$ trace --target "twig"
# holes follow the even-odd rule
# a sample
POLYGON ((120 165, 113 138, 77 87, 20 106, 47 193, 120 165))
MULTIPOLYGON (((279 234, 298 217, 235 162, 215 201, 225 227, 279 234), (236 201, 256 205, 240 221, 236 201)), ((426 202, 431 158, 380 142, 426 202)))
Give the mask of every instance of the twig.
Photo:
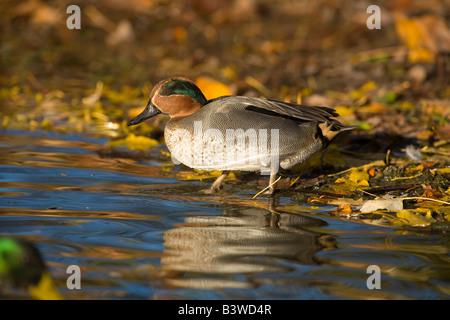
POLYGON ((248 76, 245 78, 245 82, 249 85, 261 92, 264 96, 269 97, 271 96, 271 91, 260 82, 256 79, 250 76, 248 76))
POLYGON ((360 191, 376 198, 379 198, 379 196, 373 194, 366 191, 362 189, 359 189, 359 191, 360 191))
POLYGON ((376 160, 376 161, 363 165, 359 167, 354 167, 335 173, 326 175, 329 177, 330 177, 342 174, 350 171, 354 169, 365 169, 370 167, 381 166, 386 166, 385 162, 382 160, 376 160))
POLYGON ((335 176, 338 175, 345 173, 346 173, 352 170, 354 168, 350 168, 336 173, 326 175, 329 177, 335 176))
POLYGON ((448 205, 450 205, 450 202, 448 202, 431 198, 421 197, 404 197, 406 198, 401 198, 401 200, 418 200, 416 199, 431 201, 442 203, 448 205))
POLYGON ((299 179, 300 177, 299 175, 294 181, 290 183, 289 187, 293 186, 299 179))
POLYGON ((271 184, 270 184, 265 188, 256 194, 252 199, 254 199, 262 193, 268 189, 272 186, 276 184, 281 178, 281 175, 278 179, 271 184))
POLYGON ((337 198, 350 198, 352 197, 347 195, 341 194, 337 194, 329 192, 319 191, 304 189, 295 189, 295 191, 303 193, 320 195, 321 196, 325 196, 337 198))
POLYGON ((450 156, 450 153, 448 152, 439 151, 435 150, 422 150, 424 149, 420 150, 421 152, 426 153, 431 153, 440 155, 449 156, 450 156))
POLYGON ((391 191, 401 190, 405 190, 418 187, 418 185, 412 184, 398 184, 394 185, 389 185, 382 187, 366 189, 364 189, 364 191, 373 193, 378 194, 391 191))
POLYGON ((418 174, 413 176, 405 177, 397 177, 390 180, 391 181, 399 180, 412 179, 422 175, 424 173, 420 173, 418 174))

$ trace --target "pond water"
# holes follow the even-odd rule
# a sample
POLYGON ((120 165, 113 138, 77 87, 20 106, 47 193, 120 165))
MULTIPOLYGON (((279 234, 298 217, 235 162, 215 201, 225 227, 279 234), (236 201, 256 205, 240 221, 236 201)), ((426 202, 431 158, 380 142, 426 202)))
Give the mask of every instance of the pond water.
POLYGON ((0 135, 0 234, 25 238, 38 247, 52 276, 65 299, 444 299, 450 298, 450 236, 444 233, 430 233, 376 225, 337 218, 331 215, 332 206, 313 207, 292 202, 289 197, 279 196, 271 207, 266 197, 250 200, 258 190, 228 183, 219 195, 204 195, 198 191, 209 186, 211 181, 180 181, 174 173, 178 169, 166 170, 167 160, 160 157, 160 150, 154 149, 154 157, 142 160, 110 155, 105 146, 107 139, 45 132, 4 131, 0 135), (68 265, 78 265, 81 269, 81 290, 71 290, 66 287, 68 265), (367 271, 370 264, 380 267, 380 288, 368 289, 367 282, 372 273, 367 271))

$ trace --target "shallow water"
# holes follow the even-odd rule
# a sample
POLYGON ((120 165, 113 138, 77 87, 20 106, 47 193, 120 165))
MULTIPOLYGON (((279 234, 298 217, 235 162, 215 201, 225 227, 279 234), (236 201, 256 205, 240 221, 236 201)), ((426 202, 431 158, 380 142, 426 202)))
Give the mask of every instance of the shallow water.
MULTIPOLYGON (((209 186, 210 182, 180 181, 175 173, 179 168, 165 169, 170 165, 157 148, 151 153, 152 159, 136 159, 113 156, 104 150, 108 139, 40 132, 4 131, 0 135, 0 235, 19 236, 34 242, 41 252, 52 276, 64 298, 69 299, 370 299, 450 299, 450 236, 444 233, 433 234, 339 219, 330 215, 331 207, 313 207, 294 203, 287 197, 278 197, 274 209, 269 210, 268 199, 250 200, 257 190, 227 183, 223 192, 217 195, 203 195, 199 191, 209 186), (69 290, 66 285, 68 265, 78 265, 81 269, 81 290, 69 290), (371 264, 380 267, 380 289, 368 289, 367 280, 370 275, 366 270, 371 264)), ((12 291, 4 297, 14 298, 17 293, 12 291)))

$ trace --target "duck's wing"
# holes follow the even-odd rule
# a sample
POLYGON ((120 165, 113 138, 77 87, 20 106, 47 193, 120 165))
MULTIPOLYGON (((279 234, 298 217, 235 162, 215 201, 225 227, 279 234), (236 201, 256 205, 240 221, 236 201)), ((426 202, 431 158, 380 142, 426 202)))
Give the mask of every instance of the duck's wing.
POLYGON ((334 109, 326 107, 309 106, 290 103, 269 99, 258 98, 252 98, 248 99, 244 99, 246 104, 249 104, 245 109, 261 113, 273 113, 278 115, 295 119, 299 121, 304 121, 321 122, 330 121, 330 117, 335 117, 339 116, 334 109))
POLYGON ((312 122, 320 124, 325 123, 332 130, 342 131, 356 128, 352 126, 346 126, 332 117, 338 117, 339 115, 334 109, 325 107, 302 105, 270 99, 240 96, 224 96, 209 101, 209 103, 215 102, 214 112, 220 112, 227 113, 230 107, 237 110, 241 109, 262 114, 285 118, 299 122, 312 122))
POLYGON ((325 107, 302 105, 269 99, 259 98, 247 98, 242 102, 248 104, 245 109, 247 110, 265 114, 269 114, 286 118, 301 122, 307 122, 326 123, 332 126, 329 129, 341 131, 355 129, 351 126, 345 126, 335 119, 331 118, 340 116, 334 109, 325 107))

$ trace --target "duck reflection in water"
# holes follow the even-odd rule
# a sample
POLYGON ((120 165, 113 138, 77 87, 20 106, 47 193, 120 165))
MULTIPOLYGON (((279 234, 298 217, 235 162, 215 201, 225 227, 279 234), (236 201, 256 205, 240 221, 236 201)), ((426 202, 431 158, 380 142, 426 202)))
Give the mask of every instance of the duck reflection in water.
POLYGON ((255 282, 244 280, 238 275, 248 276, 260 273, 282 273, 292 271, 292 267, 286 261, 308 265, 319 263, 315 256, 318 251, 335 248, 335 239, 328 235, 324 235, 307 230, 308 227, 316 227, 327 225, 325 221, 297 214, 279 213, 260 208, 232 206, 224 208, 223 214, 211 216, 190 216, 185 219, 185 223, 163 233, 165 250, 161 261, 166 274, 164 281, 167 285, 178 287, 207 288, 236 288, 255 287, 255 282))

